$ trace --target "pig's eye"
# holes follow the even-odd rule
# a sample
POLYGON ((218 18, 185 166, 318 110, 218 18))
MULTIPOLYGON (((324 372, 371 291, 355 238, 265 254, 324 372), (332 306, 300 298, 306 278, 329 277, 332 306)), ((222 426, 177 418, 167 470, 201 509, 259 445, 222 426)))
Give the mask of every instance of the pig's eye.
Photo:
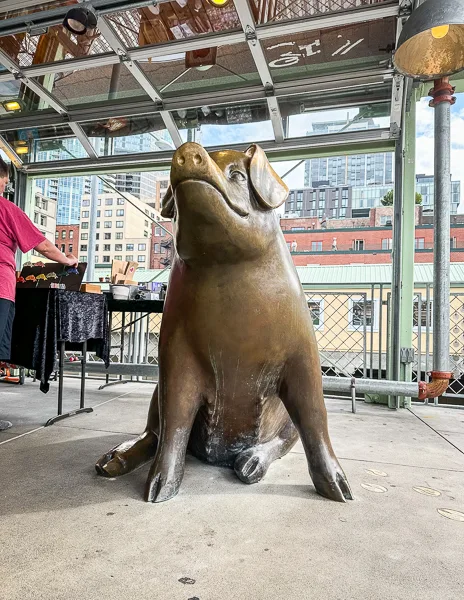
POLYGON ((246 181, 246 177, 242 172, 237 170, 234 170, 229 173, 229 178, 233 180, 233 181, 242 182, 246 181))

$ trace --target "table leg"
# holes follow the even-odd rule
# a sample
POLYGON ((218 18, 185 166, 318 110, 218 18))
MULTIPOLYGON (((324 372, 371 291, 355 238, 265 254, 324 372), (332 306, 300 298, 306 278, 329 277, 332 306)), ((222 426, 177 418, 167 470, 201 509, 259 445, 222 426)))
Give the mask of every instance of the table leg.
POLYGON ((85 373, 87 358, 87 342, 84 342, 82 350, 81 369, 81 384, 80 405, 80 409, 85 409, 85 393, 86 373, 85 373))

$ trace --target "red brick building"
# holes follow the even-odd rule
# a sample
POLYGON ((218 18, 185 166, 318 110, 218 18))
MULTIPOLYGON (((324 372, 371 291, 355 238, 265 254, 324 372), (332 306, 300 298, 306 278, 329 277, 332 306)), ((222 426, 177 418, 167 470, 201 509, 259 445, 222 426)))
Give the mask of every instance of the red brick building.
POLYGON ((55 242, 56 247, 66 254, 73 254, 77 256, 79 252, 79 225, 56 225, 55 242))
MULTIPOLYGON (((386 264, 392 263, 393 213, 392 206, 371 209, 369 218, 330 219, 324 222, 317 218, 307 217, 290 219, 281 218, 281 227, 296 266, 317 265, 386 264)), ((433 263, 433 238, 434 234, 433 219, 430 215, 424 216, 421 207, 416 207, 415 252, 415 263, 433 263)), ((158 269, 169 266, 173 250, 171 237, 157 224, 153 224, 152 237, 151 268, 158 269)), ((464 215, 454 215, 451 220, 451 262, 464 262, 464 215)), ((170 220, 161 222, 165 229, 172 230, 170 220)))
POLYGON ((172 236, 166 232, 172 232, 172 225, 171 221, 163 221, 158 223, 152 223, 151 249, 150 262, 150 268, 155 269, 163 269, 167 267, 171 264, 174 247, 173 249, 172 236))
MULTIPOLYGON (((300 267, 313 264, 322 265, 375 264, 391 263, 393 209, 389 206, 370 210, 370 218, 330 220, 323 224, 317 218, 281 219, 281 226, 295 264, 300 267)), ((419 206, 416 210, 415 263, 433 263, 433 225, 430 217, 423 217, 422 210, 419 206)), ((464 262, 464 224, 458 214, 451 222, 451 262, 464 262)))

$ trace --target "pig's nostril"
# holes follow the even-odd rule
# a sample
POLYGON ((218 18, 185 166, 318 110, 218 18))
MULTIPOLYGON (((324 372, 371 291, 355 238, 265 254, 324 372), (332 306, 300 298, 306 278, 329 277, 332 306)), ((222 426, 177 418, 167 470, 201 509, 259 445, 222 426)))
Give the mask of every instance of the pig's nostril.
POLYGON ((178 164, 180 165, 184 165, 185 163, 185 158, 183 156, 179 156, 177 160, 178 164))
POLYGON ((197 165, 201 164, 202 160, 201 156, 198 154, 196 154, 193 159, 194 163, 197 165))

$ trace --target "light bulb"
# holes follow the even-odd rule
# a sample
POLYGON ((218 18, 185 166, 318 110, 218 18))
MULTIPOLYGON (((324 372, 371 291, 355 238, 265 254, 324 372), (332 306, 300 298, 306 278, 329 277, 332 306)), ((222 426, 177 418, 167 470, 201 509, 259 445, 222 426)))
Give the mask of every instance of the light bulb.
POLYGON ((449 25, 441 25, 443 26, 438 26, 431 29, 432 36, 436 39, 441 39, 445 37, 448 34, 450 27, 449 25))

